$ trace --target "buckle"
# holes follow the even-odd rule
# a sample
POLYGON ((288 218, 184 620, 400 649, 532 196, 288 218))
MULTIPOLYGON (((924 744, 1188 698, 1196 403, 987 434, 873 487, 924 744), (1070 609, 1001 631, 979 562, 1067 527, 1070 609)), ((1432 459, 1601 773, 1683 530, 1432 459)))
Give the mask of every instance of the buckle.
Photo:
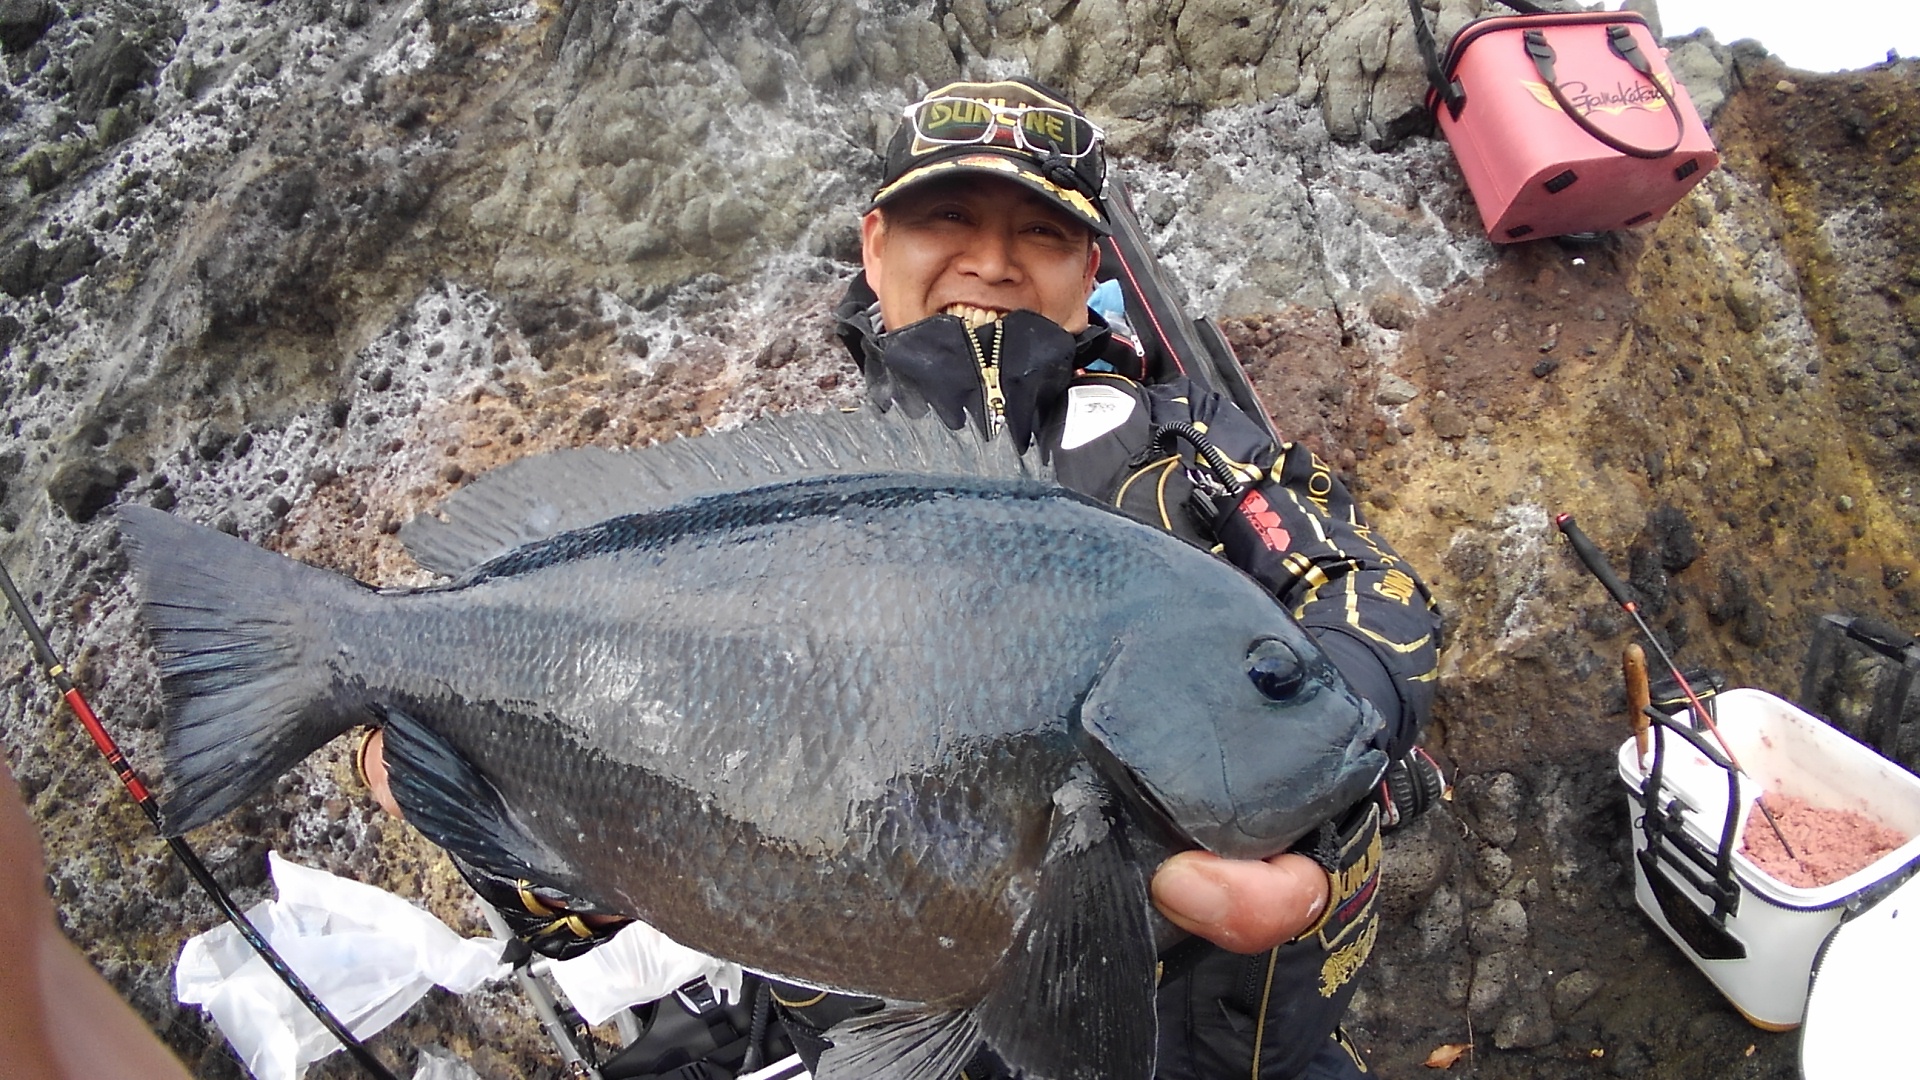
POLYGON ((721 1004, 712 987, 704 977, 698 977, 675 989, 674 994, 686 1011, 695 1016, 704 1016, 720 1008, 721 1004))

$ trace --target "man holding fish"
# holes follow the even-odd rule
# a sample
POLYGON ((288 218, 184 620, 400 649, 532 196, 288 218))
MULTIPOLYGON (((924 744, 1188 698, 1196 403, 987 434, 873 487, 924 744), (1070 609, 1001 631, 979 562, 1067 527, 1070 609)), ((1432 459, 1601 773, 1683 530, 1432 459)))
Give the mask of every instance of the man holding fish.
POLYGON ((1306 446, 1278 445, 1217 392, 1181 377, 1147 382, 1140 355, 1088 307, 1109 225, 1101 131, 1054 90, 1016 80, 943 86, 909 108, 862 226, 863 271, 835 315, 879 409, 978 434, 953 443, 911 419, 802 418, 617 456, 559 455, 483 477, 403 540, 450 585, 379 596, 148 511, 122 515, 168 689, 169 828, 209 821, 369 711, 385 725, 361 753, 375 793, 458 857, 478 887, 547 946, 590 942, 634 913, 687 944, 832 995, 782 991, 795 1041, 821 1076, 1237 1077, 1352 1078, 1364 1067, 1337 1027, 1375 935, 1381 804, 1368 797, 1386 763, 1409 754, 1430 708, 1438 619, 1424 586, 1365 522, 1332 471, 1306 446))
MULTIPOLYGON (((1429 597, 1401 559, 1367 529, 1349 495, 1308 447, 1271 447, 1252 420, 1185 379, 1148 386, 1138 380, 1140 359, 1086 307, 1101 263, 1097 238, 1108 233, 1102 133, 1060 93, 1020 80, 939 87, 911 106, 888 151, 885 178, 862 222, 863 273, 838 311, 842 334, 881 404, 927 402, 952 426, 961 414, 1047 447, 1067 484, 1214 549, 1259 579, 1300 616, 1341 672, 1387 721, 1379 745, 1397 759, 1408 752, 1426 720, 1439 624, 1429 597), (1156 452, 1137 465, 1155 426, 1196 421, 1230 457, 1269 477, 1205 521, 1186 511, 1191 469, 1156 452), (1004 333, 1011 315, 1035 311, 1064 332, 1045 338, 1004 333), (992 352, 1009 340, 1032 344, 1028 355, 992 352)), ((1182 974, 1169 969, 1161 984, 1161 1077, 1249 1075, 1249 1056, 1260 1055, 1259 1077, 1346 1076, 1356 1069, 1334 1028, 1349 996, 1343 990, 1373 941, 1372 891, 1379 857, 1371 802, 1352 820, 1334 822, 1305 849, 1264 860, 1225 859, 1195 850, 1174 855, 1152 877, 1153 901, 1166 918, 1213 944, 1182 974), (1259 1000, 1238 1000, 1247 986, 1258 987, 1259 1000)))
MULTIPOLYGON (((943 86, 911 106, 888 151, 885 179, 862 221, 863 272, 836 313, 842 334, 880 406, 936 411, 951 428, 968 423, 1047 448, 1065 484, 1216 550, 1253 575, 1298 613, 1344 676, 1386 720, 1378 745, 1397 759, 1407 754, 1427 715, 1438 622, 1426 592, 1399 557, 1370 531, 1327 466, 1305 446, 1273 447, 1249 418, 1186 379, 1145 385, 1140 356, 1086 306, 1101 264, 1097 239, 1108 232, 1101 133, 1076 107, 1038 83, 1008 82, 943 86), (1188 507, 1191 460, 1143 452, 1158 424, 1195 421, 1259 482, 1199 521, 1188 507)), ((1248 1075, 1250 1056, 1261 1056, 1261 1077, 1354 1075, 1354 1052, 1336 1030, 1352 976, 1372 946, 1379 848, 1374 803, 1367 802, 1312 834, 1297 850, 1259 861, 1186 850, 1164 861, 1151 880, 1152 897, 1161 915, 1201 940, 1170 952, 1159 994, 1161 1077, 1248 1075)), ((793 1019, 823 1027, 845 1012, 818 1005, 793 1019)), ((578 920, 555 930, 562 937, 589 932, 578 920)))

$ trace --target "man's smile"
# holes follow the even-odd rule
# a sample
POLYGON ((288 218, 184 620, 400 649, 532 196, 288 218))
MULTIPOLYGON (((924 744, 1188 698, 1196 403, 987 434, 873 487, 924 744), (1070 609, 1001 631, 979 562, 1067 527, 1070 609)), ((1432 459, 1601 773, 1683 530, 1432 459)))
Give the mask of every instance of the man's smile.
POLYGON ((941 312, 956 316, 971 329, 988 324, 1015 310, 1030 310, 1076 334, 1088 324, 1087 300, 1098 268, 1099 250, 1089 229, 1057 204, 1008 179, 957 175, 924 183, 893 197, 885 207, 871 210, 862 222, 863 267, 880 304, 883 324, 901 328, 941 312))
POLYGON ((961 302, 955 302, 942 307, 941 313, 957 317, 963 321, 969 330, 975 329, 1004 317, 1008 313, 1006 309, 982 306, 961 302))

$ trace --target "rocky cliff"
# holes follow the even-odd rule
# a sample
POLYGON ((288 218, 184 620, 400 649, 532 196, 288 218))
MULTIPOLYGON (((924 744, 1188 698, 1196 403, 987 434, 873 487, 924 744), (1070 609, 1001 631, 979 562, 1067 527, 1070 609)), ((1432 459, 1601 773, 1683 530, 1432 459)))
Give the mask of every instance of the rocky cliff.
MULTIPOLYGON (((1407 10, 1393 0, 686 1, 290 0, 281 3, 0 0, 0 552, 137 763, 156 770, 156 691, 105 508, 154 504, 372 582, 421 581, 393 538, 399 523, 490 466, 545 446, 641 444, 785 409, 854 403, 860 390, 823 314, 854 268, 857 213, 880 170, 876 151, 909 94, 952 77, 1028 72, 1070 89, 1105 126, 1157 243, 1201 310, 1217 312, 1281 427, 1321 448, 1442 598, 1449 626, 1432 747, 1458 771, 1457 797, 1390 845, 1385 924, 1350 1025, 1385 1077, 1412 1076, 1435 1044, 1473 1042, 1472 1076, 1794 1076, 1795 1039, 1751 1029, 1632 908, 1614 749, 1625 733, 1617 660, 1632 626, 1571 559, 1550 521, 1572 511, 1629 577, 1682 661, 1791 695, 1813 621, 1837 611, 1915 626, 1920 408, 1919 136, 1920 67, 1909 59, 1839 76, 1788 71, 1755 43, 1666 42, 1726 161, 1661 222, 1582 243, 1488 244, 1449 151, 1426 120, 1407 10)), ((115 787, 14 640, 0 674, 6 750, 49 842, 50 882, 69 932, 203 1077, 237 1073, 209 1025, 172 1003, 168 970, 179 941, 215 919, 115 787)), ((336 746, 195 843, 246 899, 262 895, 265 848, 419 897, 468 933, 482 930, 443 859, 368 807, 336 746)), ((431 998, 374 1046, 402 1066, 428 1041, 452 1047, 488 1077, 557 1074, 515 997, 431 998)), ((1429 5, 1442 39, 1483 11, 1477 0, 1429 5)))

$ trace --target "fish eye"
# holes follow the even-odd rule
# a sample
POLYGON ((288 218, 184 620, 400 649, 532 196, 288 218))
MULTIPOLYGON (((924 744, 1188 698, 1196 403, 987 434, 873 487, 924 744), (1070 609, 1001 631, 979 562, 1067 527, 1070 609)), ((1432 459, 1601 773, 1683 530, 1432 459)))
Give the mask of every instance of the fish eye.
POLYGON ((1270 700, 1285 701, 1295 696, 1306 681, 1307 668, 1297 653, 1284 642, 1270 638, 1256 641, 1249 650, 1247 672, 1258 693, 1270 700))

